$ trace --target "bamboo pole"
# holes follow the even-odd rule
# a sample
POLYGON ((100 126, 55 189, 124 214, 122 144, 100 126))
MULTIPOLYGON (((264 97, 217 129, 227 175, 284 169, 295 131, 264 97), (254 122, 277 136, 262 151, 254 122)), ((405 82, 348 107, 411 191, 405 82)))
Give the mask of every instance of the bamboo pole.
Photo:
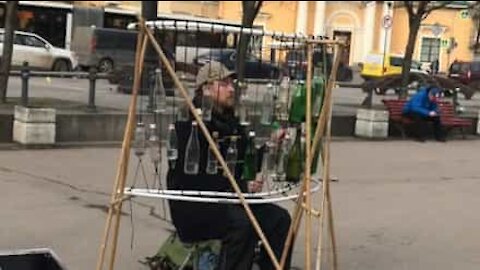
MULTIPOLYGON (((330 186, 330 151, 331 129, 331 119, 333 104, 333 99, 330 92, 329 99, 325 101, 327 101, 328 115, 327 114, 328 121, 326 129, 326 139, 324 142, 323 153, 322 151, 323 159, 323 179, 324 179, 322 188, 323 194, 320 211, 323 213, 325 213, 325 206, 328 202, 328 197, 330 186)), ((316 261, 316 265, 315 270, 321 270, 322 254, 323 230, 323 223, 325 218, 325 214, 324 214, 320 220, 318 230, 317 252, 316 261)), ((337 44, 335 47, 335 61, 340 61, 339 52, 340 48, 337 44)), ((334 248, 333 253, 334 260, 333 261, 334 269, 336 269, 336 252, 334 248)), ((332 240, 334 243, 334 236, 330 234, 332 240)), ((336 245, 333 243, 332 248, 336 245)))
MULTIPOLYGON (((134 85, 133 83, 132 93, 134 96, 135 104, 129 108, 129 116, 127 120, 127 127, 128 127, 126 135, 124 139, 124 162, 121 168, 121 177, 117 191, 117 197, 122 198, 124 192, 126 176, 129 162, 130 155, 131 143, 133 135, 133 131, 135 123, 136 113, 136 102, 138 94, 138 90, 140 87, 142 73, 143 69, 145 50, 146 50, 147 40, 146 35, 143 39, 140 57, 134 79, 134 85)), ((114 227, 112 247, 109 265, 109 270, 113 270, 115 261, 118 238, 118 234, 119 232, 122 202, 115 205, 115 210, 116 214, 114 222, 114 227)))
POLYGON ((238 196, 241 203, 245 209, 246 213, 263 244, 265 249, 276 269, 280 269, 279 263, 270 245, 253 213, 233 176, 221 154, 212 138, 201 117, 195 112, 195 108, 192 102, 189 98, 188 94, 184 87, 175 73, 163 51, 155 39, 149 28, 142 24, 141 27, 143 27, 154 48, 157 52, 162 62, 165 66, 169 74, 172 78, 176 86, 179 90, 198 124, 210 147, 226 174, 227 179, 229 180, 232 187, 238 196))
MULTIPOLYGON (((282 255, 280 263, 281 267, 283 267, 285 263, 289 248, 294 243, 296 234, 302 217, 303 211, 302 207, 305 181, 303 184, 301 190, 302 191, 297 199, 297 205, 295 209, 293 221, 290 227, 289 232, 282 255)), ((322 106, 322 109, 317 121, 317 125, 312 145, 312 151, 317 148, 320 138, 322 138, 325 130, 325 124, 327 119, 326 114, 329 106, 327 102, 327 105, 322 106)), ((337 52, 334 56, 334 62, 330 76, 328 80, 326 88, 326 92, 324 100, 329 100, 331 97, 331 93, 335 83, 336 76, 336 72, 339 66, 340 60, 341 52, 337 52)))
MULTIPOLYGON (((125 161, 127 151, 126 150, 126 146, 131 142, 126 140, 132 135, 127 136, 132 133, 129 129, 131 129, 128 121, 124 133, 124 139, 122 145, 122 150, 119 157, 118 162, 117 172, 113 189, 111 196, 109 209, 105 225, 104 232, 100 248, 97 262, 96 269, 99 270, 103 269, 105 254, 111 226, 111 222, 113 217, 114 209, 117 204, 117 194, 122 176, 124 173, 123 165, 125 161)), ((137 68, 140 58, 143 59, 142 53, 146 38, 141 30, 138 36, 136 51, 135 65, 137 68)), ((129 120, 134 119, 135 115, 135 109, 137 97, 137 92, 134 87, 132 95, 132 98, 129 105, 129 120), (131 115, 133 111, 133 117, 131 115)), ((133 74, 136 76, 136 72, 133 74)))
MULTIPOLYGON (((304 176, 305 186, 305 199, 306 205, 309 210, 311 209, 311 174, 311 165, 312 161, 311 148, 311 118, 312 74, 312 63, 313 45, 308 43, 307 50, 307 66, 306 89, 306 133, 305 137, 306 141, 306 150, 305 157, 306 159, 304 176)), ((312 216, 307 214, 305 225, 305 231, 306 229, 305 238, 305 269, 311 269, 311 252, 312 230, 312 216)))

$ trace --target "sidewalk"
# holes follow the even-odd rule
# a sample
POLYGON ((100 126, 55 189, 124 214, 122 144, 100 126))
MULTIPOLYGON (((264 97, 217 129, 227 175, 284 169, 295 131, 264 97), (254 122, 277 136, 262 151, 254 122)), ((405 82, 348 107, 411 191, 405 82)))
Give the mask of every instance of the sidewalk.
MULTIPOLYGON (((475 207, 480 204, 478 193, 480 186, 478 155, 474 149, 480 149, 480 141, 460 140, 446 143, 402 141, 374 142, 370 141, 337 141, 332 143, 331 173, 339 178, 339 182, 332 183, 332 195, 340 269, 373 270, 433 269, 440 270, 460 269, 465 270, 478 269, 480 246, 480 218, 475 207)), ((120 148, 97 148, 0 151, 0 202, 3 206, 0 230, 0 250, 46 247, 53 249, 70 270, 94 269, 106 218, 106 210, 113 184, 120 148)), ((135 199, 133 206, 133 223, 130 222, 130 203, 124 203, 120 236, 115 269, 123 270, 142 269, 137 261, 156 252, 160 244, 167 236, 172 226, 158 218, 162 208, 160 201, 148 199, 135 199), (133 225, 133 249, 130 248, 133 225)), ((304 269, 304 237, 302 229, 298 236, 293 261, 294 265, 304 269)), ((137 164, 136 157, 131 157, 128 181, 132 185, 134 170, 137 164)), ((316 194, 314 201, 317 209, 320 204, 320 195, 316 194)), ((324 253, 325 261, 331 253, 328 248, 324 253)), ((137 186, 144 186, 142 179, 138 179, 137 186)), ((292 210, 292 203, 285 205, 292 210)), ((147 171, 149 182, 152 176, 147 171)))

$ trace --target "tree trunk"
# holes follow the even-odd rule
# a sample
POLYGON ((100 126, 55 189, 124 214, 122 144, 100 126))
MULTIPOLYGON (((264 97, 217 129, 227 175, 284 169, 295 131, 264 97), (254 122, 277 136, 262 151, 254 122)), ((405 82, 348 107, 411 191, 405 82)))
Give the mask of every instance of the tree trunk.
POLYGON ((410 27, 408 40, 407 45, 405 52, 403 64, 402 69, 402 89, 400 93, 400 98, 406 98, 408 95, 408 91, 407 86, 408 86, 410 70, 412 61, 413 54, 415 46, 416 38, 420 27, 421 21, 421 15, 417 18, 412 18, 410 23, 410 27))
MULTIPOLYGON (((240 37, 237 49, 236 68, 238 82, 243 84, 245 75, 245 61, 247 53, 248 45, 250 40, 251 34, 241 34, 240 37)), ((243 10, 242 23, 242 27, 249 28, 253 27, 253 23, 259 9, 256 5, 261 5, 261 2, 257 4, 257 1, 243 1, 242 4, 243 10)), ((236 91, 235 99, 238 103, 240 95, 240 91, 236 91)))
POLYGON ((0 103, 6 103, 7 90, 9 74, 11 66, 11 62, 13 51, 13 43, 14 31, 16 27, 16 22, 17 16, 16 12, 18 3, 18 1, 7 1, 6 6, 5 25, 4 32, 4 40, 2 56, 0 63, 0 103))

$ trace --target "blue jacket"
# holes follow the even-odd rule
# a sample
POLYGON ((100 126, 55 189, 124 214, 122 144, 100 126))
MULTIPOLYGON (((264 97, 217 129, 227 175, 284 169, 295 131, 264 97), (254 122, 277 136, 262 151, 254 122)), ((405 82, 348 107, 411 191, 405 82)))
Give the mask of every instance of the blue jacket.
POLYGON ((426 87, 422 87, 405 105, 403 109, 403 113, 405 114, 412 113, 427 117, 429 116, 430 111, 434 111, 438 113, 438 107, 436 102, 434 102, 430 101, 426 87))

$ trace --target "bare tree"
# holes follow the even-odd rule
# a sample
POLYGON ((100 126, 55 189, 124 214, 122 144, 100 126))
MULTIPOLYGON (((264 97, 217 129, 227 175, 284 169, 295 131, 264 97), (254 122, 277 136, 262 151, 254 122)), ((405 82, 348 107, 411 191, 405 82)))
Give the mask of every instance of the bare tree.
MULTIPOLYGON (((237 49, 236 68, 237 74, 237 78, 240 83, 244 81, 245 64, 245 60, 247 52, 248 46, 251 36, 250 34, 241 34, 237 49)), ((263 1, 242 1, 242 8, 243 12, 242 19, 242 27, 249 28, 253 28, 253 23, 262 5, 263 1)), ((236 97, 237 102, 239 97, 239 93, 237 90, 236 97)))
POLYGON ((14 31, 16 27, 17 16, 17 12, 18 1, 7 1, 6 4, 5 27, 2 57, 0 63, 0 103, 5 103, 6 101, 7 90, 9 74, 11 66, 11 60, 13 52, 13 43, 14 31))
POLYGON ((402 90, 400 94, 401 97, 405 98, 407 95, 406 87, 408 83, 409 79, 409 75, 412 62, 412 58, 415 46, 415 42, 421 25, 421 22, 429 16, 432 11, 440 9, 445 7, 453 1, 403 1, 403 2, 408 14, 409 24, 409 34, 406 48, 404 58, 402 69, 402 90))
POLYGON ((476 30, 475 37, 475 43, 471 45, 473 46, 471 48, 473 49, 474 53, 479 53, 480 45, 480 2, 476 1, 474 1, 476 2, 469 6, 471 18, 472 18, 475 28, 476 26, 475 32, 476 30))

